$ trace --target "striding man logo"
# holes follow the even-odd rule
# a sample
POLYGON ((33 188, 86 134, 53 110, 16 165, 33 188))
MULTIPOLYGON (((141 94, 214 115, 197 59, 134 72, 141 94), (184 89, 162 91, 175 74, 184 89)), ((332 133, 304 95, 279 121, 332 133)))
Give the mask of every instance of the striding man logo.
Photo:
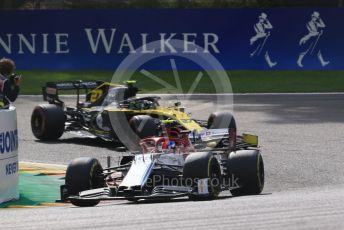
POLYGON ((270 35, 270 31, 274 28, 268 19, 267 14, 263 12, 259 17, 259 18, 258 22, 254 25, 254 29, 256 33, 257 34, 250 38, 250 45, 254 47, 254 50, 250 53, 250 57, 259 56, 263 53, 266 62, 270 68, 274 67, 277 63, 278 62, 273 62, 270 57, 269 52, 267 46, 267 41, 270 35))
POLYGON ((302 68, 303 67, 303 63, 302 63, 305 56, 311 56, 314 54, 316 54, 319 61, 322 67, 323 67, 329 64, 330 62, 324 60, 320 47, 320 43, 321 37, 326 26, 320 16, 319 12, 315 12, 311 15, 311 19, 306 25, 306 27, 308 31, 308 34, 307 34, 300 39, 299 44, 300 46, 304 47, 304 49, 299 55, 297 61, 297 65, 302 68))

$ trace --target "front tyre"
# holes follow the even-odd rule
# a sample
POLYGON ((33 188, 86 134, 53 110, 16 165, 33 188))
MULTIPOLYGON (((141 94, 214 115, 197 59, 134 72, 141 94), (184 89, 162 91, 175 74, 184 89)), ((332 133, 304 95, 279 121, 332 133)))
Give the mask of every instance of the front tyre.
POLYGON ((236 123, 234 117, 230 112, 222 111, 220 112, 215 112, 210 115, 207 122, 207 128, 210 129, 215 129, 232 128, 236 129, 236 123))
POLYGON ((228 173, 231 183, 231 187, 235 187, 232 189, 230 189, 232 196, 253 195, 257 195, 261 193, 264 187, 264 182, 265 178, 264 173, 264 165, 262 156, 259 150, 239 150, 241 151, 232 152, 229 157, 227 164, 228 169, 228 173))
POLYGON ((236 132, 237 128, 235 119, 233 115, 229 112, 223 111, 219 112, 215 112, 210 115, 208 119, 207 126, 208 129, 228 129, 229 136, 228 139, 223 139, 217 143, 216 148, 221 148, 225 146, 228 146, 229 150, 234 151, 236 148, 236 132))
MULTIPOLYGON (((70 196, 78 196, 79 192, 92 189, 100 188, 104 186, 104 180, 101 175, 103 171, 102 167, 97 159, 85 157, 75 159, 68 165, 65 178, 65 182, 69 197, 70 196)), ((97 205, 100 202, 97 200, 83 200, 74 199, 70 201, 73 205, 81 207, 88 207, 97 205)))
POLYGON ((220 166, 218 161, 215 157, 211 152, 197 152, 195 153, 190 153, 185 160, 183 171, 183 177, 187 186, 191 186, 197 189, 196 193, 189 196, 190 198, 195 200, 208 199, 216 199, 221 191, 221 171, 220 166), (207 179, 207 183, 206 188, 209 192, 205 194, 200 194, 198 183, 200 179, 207 179))
POLYGON ((157 134, 158 125, 156 124, 155 119, 147 115, 135 115, 137 116, 133 116, 129 121, 130 126, 137 136, 141 139, 143 139, 147 137, 156 136, 157 134))

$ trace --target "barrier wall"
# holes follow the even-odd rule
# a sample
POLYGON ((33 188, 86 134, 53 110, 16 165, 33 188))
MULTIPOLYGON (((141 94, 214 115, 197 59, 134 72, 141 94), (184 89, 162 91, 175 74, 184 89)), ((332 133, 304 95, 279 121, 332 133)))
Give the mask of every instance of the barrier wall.
POLYGON ((7 110, 0 110, 0 203, 19 198, 18 181, 18 137, 17 124, 16 111, 15 107, 11 107, 7 110))
MULTIPOLYGON (((344 8, 275 8, 269 9, 136 9, 98 10, 52 10, 30 11, 0 11, 0 17, 6 19, 6 23, 2 23, 0 33, 0 56, 9 56, 16 60, 19 69, 40 69, 57 70, 80 69, 99 69, 114 70, 127 55, 134 52, 139 47, 144 46, 151 41, 162 40, 162 46, 155 49, 146 46, 145 52, 135 53, 139 55, 153 55, 157 53, 170 52, 173 56, 173 48, 168 43, 168 39, 178 39, 185 42, 185 49, 181 52, 196 54, 203 51, 195 49, 194 44, 198 45, 216 57, 227 70, 243 69, 316 70, 339 70, 344 69, 344 28, 341 24, 344 20, 344 8)), ((163 70, 172 68, 166 57, 149 63, 149 69, 163 70)), ((177 60, 178 69, 196 69, 200 67, 184 60, 177 60)))

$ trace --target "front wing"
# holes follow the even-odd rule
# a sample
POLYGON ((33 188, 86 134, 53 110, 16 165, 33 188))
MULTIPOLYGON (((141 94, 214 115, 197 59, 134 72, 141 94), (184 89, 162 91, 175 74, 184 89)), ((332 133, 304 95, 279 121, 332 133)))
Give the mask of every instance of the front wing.
MULTIPOLYGON (((138 200, 158 200, 171 199, 183 197, 186 197, 190 195, 195 194, 190 187, 176 186, 157 186, 151 194, 141 195, 127 196, 125 195, 121 196, 117 196, 112 194, 111 189, 107 188, 103 188, 88 190, 80 192, 79 196, 69 196, 64 199, 58 201, 60 202, 77 200, 102 201, 125 200, 135 201, 138 200)), ((61 192, 63 189, 61 187, 61 192)))

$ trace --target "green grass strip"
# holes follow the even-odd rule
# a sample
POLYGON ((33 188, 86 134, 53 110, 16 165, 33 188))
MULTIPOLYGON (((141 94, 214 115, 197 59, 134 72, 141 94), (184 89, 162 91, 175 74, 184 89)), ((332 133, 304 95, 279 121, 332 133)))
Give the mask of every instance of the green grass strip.
POLYGON ((16 201, 8 202, 0 204, 0 208, 5 208, 12 205, 36 206, 45 203, 55 203, 56 199, 60 199, 60 186, 65 182, 61 178, 61 176, 50 176, 41 175, 36 173, 24 172, 19 172, 19 185, 20 199, 16 201))
MULTIPOLYGON (((282 93, 305 92, 344 92, 344 71, 244 71, 227 71, 232 87, 234 93, 282 93)), ((111 81, 113 73, 113 71, 65 71, 61 72, 43 71, 19 71, 23 76, 23 80, 21 90, 21 94, 41 94, 41 87, 48 81, 64 81, 87 80, 98 80, 111 81)), ((153 92, 158 93, 178 93, 176 92, 168 92, 165 87, 148 77, 136 71, 131 78, 137 80, 137 86, 145 93, 153 92)), ((206 72, 193 92, 196 93, 217 93, 212 80, 206 72)), ((188 91, 197 77, 198 71, 179 71, 179 74, 184 94, 188 91)), ((175 80, 171 71, 150 71, 158 78, 176 87, 175 80)))

